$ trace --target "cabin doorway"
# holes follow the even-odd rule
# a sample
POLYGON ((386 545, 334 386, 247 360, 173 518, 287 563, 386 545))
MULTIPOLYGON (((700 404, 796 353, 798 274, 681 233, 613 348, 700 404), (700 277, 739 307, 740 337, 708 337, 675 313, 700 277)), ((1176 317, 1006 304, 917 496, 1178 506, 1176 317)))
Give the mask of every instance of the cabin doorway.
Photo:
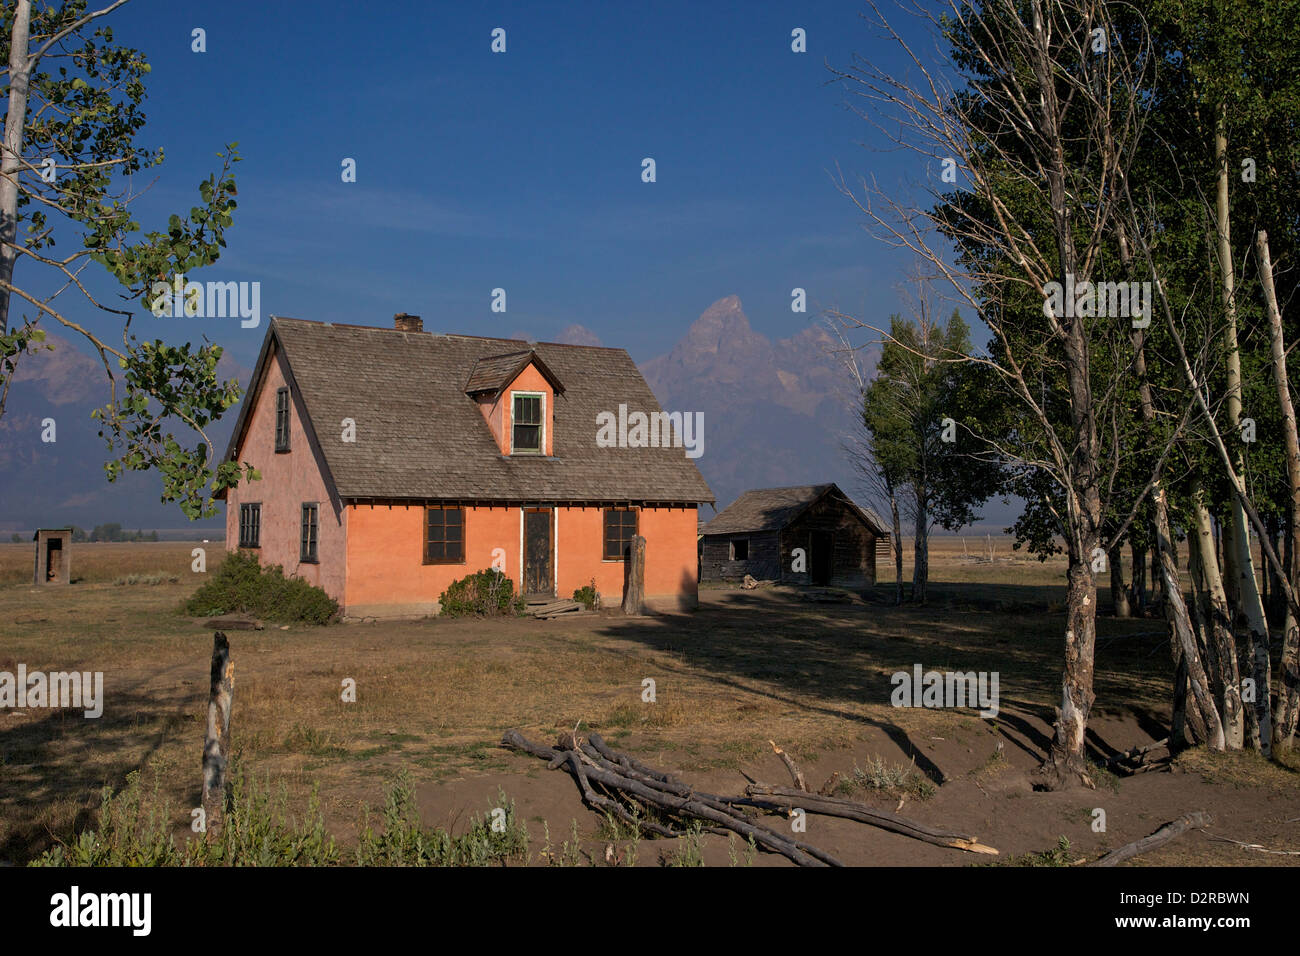
POLYGON ((61 538, 54 537, 49 539, 46 552, 46 562, 45 577, 47 581, 58 581, 62 576, 62 563, 63 555, 61 538))
POLYGON ((823 586, 830 584, 832 573, 833 543, 833 533, 826 530, 812 530, 810 534, 810 546, 809 565, 811 584, 823 586))
POLYGON ((524 513, 524 592, 527 597, 541 596, 550 597, 555 594, 553 566, 553 512, 549 509, 526 509, 524 513))

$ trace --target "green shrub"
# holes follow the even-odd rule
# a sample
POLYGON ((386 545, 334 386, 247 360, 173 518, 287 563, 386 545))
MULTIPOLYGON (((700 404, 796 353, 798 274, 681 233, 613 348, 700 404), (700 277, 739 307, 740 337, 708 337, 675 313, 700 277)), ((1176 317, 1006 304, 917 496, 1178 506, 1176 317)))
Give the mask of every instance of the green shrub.
POLYGON ((482 616, 522 614, 524 607, 523 595, 515 596, 513 580, 497 569, 487 569, 469 575, 452 583, 440 596, 441 613, 452 617, 473 615, 482 616))
POLYGON ((120 576, 114 580, 113 585, 118 586, 148 585, 153 586, 167 584, 174 584, 179 582, 179 576, 160 571, 151 574, 135 573, 120 576))
POLYGON ((156 786, 152 800, 144 801, 138 770, 128 774, 125 787, 114 796, 111 786, 103 788, 98 819, 94 827, 80 832, 73 843, 57 845, 32 862, 31 866, 53 867, 126 866, 138 867, 179 865, 183 858, 170 832, 169 807, 159 805, 156 786))
POLYGON ((703 867, 703 832, 702 825, 697 821, 693 821, 690 825, 683 836, 678 838, 678 844, 671 854, 665 857, 661 856, 661 864, 670 867, 703 867))
POLYGON ((103 792, 99 817, 95 826, 80 833, 74 842, 53 847, 30 865, 37 866, 330 866, 340 862, 334 842, 325 829, 318 796, 314 789, 302 820, 292 819, 287 812, 284 787, 274 794, 269 784, 259 785, 256 780, 236 770, 223 825, 208 838, 195 834, 178 847, 171 831, 171 807, 159 799, 156 787, 151 800, 143 800, 138 770, 128 775, 125 787, 115 795, 106 787, 103 792))
POLYGON ((210 580, 199 588, 182 607, 183 612, 192 616, 204 617, 235 613, 248 613, 267 620, 316 624, 327 624, 338 615, 338 604, 322 590, 297 577, 286 577, 279 565, 263 567, 255 554, 235 551, 229 554, 212 575, 210 580))
MULTIPOLYGON (((98 821, 69 843, 60 843, 29 864, 35 867, 134 866, 336 866, 344 863, 324 824, 318 792, 313 789, 306 811, 298 818, 287 813, 285 786, 274 789, 235 769, 223 824, 208 835, 190 834, 178 845, 173 830, 177 816, 155 790, 148 798, 143 795, 139 771, 132 772, 120 792, 104 788, 98 821)), ((528 834, 511 801, 499 790, 496 805, 483 816, 472 816, 468 831, 457 837, 442 829, 425 829, 420 823, 411 779, 404 771, 389 790, 382 813, 383 831, 377 834, 370 825, 368 808, 353 863, 364 866, 488 866, 528 860, 528 834)))
POLYGON ((456 838, 443 829, 426 829, 420 822, 413 786, 409 774, 403 770, 389 790, 382 813, 383 833, 376 833, 370 824, 369 807, 364 808, 364 821, 357 848, 356 861, 359 866, 479 866, 500 865, 509 860, 527 860, 527 830, 516 816, 514 805, 499 789, 497 805, 486 817, 473 816, 468 832, 456 838))
POLYGON ((600 608, 600 594, 596 589, 594 579, 592 583, 579 589, 575 590, 572 599, 576 602, 583 604, 587 610, 594 610, 600 608))
POLYGON ((287 796, 283 785, 273 793, 270 784, 259 786, 254 778, 237 773, 234 779, 229 807, 215 839, 209 842, 192 839, 186 842, 186 864, 209 866, 335 866, 340 860, 333 839, 326 830, 321 810, 318 790, 313 787, 306 811, 301 820, 294 819, 286 812, 287 796))

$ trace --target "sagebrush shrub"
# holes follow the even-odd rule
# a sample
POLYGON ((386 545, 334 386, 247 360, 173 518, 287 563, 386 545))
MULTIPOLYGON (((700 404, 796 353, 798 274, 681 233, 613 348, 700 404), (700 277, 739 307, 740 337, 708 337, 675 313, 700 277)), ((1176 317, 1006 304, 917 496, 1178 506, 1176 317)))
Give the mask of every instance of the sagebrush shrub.
POLYGON ((521 614, 524 608, 523 595, 514 595, 514 581, 502 572, 494 568, 480 571, 453 582, 440 596, 441 613, 452 617, 472 615, 483 616, 521 614))
POLYGON ((335 618, 339 612, 338 604, 321 589, 300 578, 286 576, 279 565, 262 566, 255 554, 237 551, 229 553, 206 583, 200 587, 182 607, 185 614, 202 617, 245 612, 271 621, 318 624, 326 624, 335 618))
POLYGON ((585 606, 588 611, 600 608, 600 595, 596 588, 593 580, 591 584, 578 589, 573 594, 573 600, 585 606))

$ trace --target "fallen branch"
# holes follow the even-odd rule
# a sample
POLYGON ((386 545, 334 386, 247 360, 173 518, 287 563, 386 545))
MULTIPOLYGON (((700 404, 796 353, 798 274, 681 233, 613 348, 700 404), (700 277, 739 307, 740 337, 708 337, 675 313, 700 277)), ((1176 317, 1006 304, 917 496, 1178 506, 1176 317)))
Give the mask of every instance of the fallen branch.
POLYGON ((1099 867, 1110 867, 1159 847, 1190 830, 1203 828, 1212 824, 1212 816, 1206 811, 1197 811, 1165 824, 1150 835, 1121 847, 1107 854, 1089 865, 1099 867))
POLYGON ((889 812, 876 809, 862 803, 842 798, 809 794, 789 788, 752 784, 745 788, 753 803, 773 807, 796 805, 808 812, 851 819, 935 845, 996 856, 999 850, 979 843, 972 835, 941 830, 889 812), (762 797, 778 797, 782 800, 763 800, 762 797))
POLYGON ((1169 744, 1169 737, 1160 740, 1144 746, 1134 748, 1107 759, 1107 767, 1122 762, 1142 758, 1139 762, 1145 762, 1145 755, 1152 751, 1162 748, 1167 748, 1169 744))
MULTIPOLYGON (((754 841, 757 845, 781 854, 801 866, 842 865, 838 860, 818 849, 746 820, 720 798, 695 793, 686 786, 612 751, 601 741, 599 747, 589 741, 585 744, 569 733, 556 749, 528 741, 515 729, 503 735, 502 745, 547 760, 551 767, 566 767, 575 777, 589 806, 607 812, 618 802, 596 794, 590 783, 595 782, 625 797, 631 798, 676 817, 703 820, 754 841)), ((619 814, 625 820, 631 816, 619 814)))
POLYGON ((1219 842, 1224 842, 1234 844, 1242 848, 1275 855, 1279 855, 1300 856, 1300 850, 1278 850, 1267 848, 1261 845, 1242 842, 1225 837, 1213 836, 1207 838, 1219 842))
POLYGON ((805 792, 808 790, 804 776, 795 763, 793 759, 772 740, 768 740, 775 753, 781 758, 790 774, 798 790, 805 792))

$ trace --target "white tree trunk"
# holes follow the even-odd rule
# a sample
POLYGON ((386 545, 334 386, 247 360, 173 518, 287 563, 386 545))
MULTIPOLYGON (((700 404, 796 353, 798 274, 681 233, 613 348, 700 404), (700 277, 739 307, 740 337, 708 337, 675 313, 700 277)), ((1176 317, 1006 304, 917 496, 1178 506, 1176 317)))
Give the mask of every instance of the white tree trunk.
MULTIPOLYGON (((1270 745, 1269 693, 1270 683, 1268 648, 1269 633, 1254 568, 1244 505, 1235 497, 1230 503, 1230 523, 1225 529, 1224 569, 1227 585, 1246 627, 1246 654, 1255 684, 1255 701, 1248 725, 1252 746, 1267 755, 1270 745)), ((1215 150, 1217 166, 1216 201, 1217 250, 1222 279, 1222 297, 1225 319, 1225 342, 1227 373, 1227 415, 1236 438, 1235 466, 1238 474, 1244 473, 1240 442, 1240 424, 1242 409, 1241 370, 1235 301, 1235 276, 1230 237, 1226 121, 1225 109, 1221 104, 1217 112, 1215 150)))
POLYGON ((9 75, 9 93, 4 135, 3 154, 0 158, 0 332, 8 332, 11 295, 4 283, 12 284, 16 257, 18 202, 18 178, 20 170, 31 68, 29 60, 30 0, 16 0, 10 40, 9 75))
POLYGON ((1224 746, 1229 750, 1241 750, 1244 743, 1244 717, 1240 689, 1236 651, 1227 602, 1216 556, 1209 512, 1199 496, 1195 506, 1196 545, 1199 549, 1198 563, 1207 600, 1209 614, 1207 644, 1213 646, 1212 666, 1217 664, 1212 675, 1223 726, 1224 746))
MULTIPOLYGON (((1268 312, 1272 369, 1281 412, 1286 455, 1290 512, 1288 550, 1293 559, 1300 549, 1297 539, 1300 534, 1300 437, 1297 432, 1296 415, 1289 388, 1282 320, 1276 295, 1267 234, 1261 230, 1257 236, 1257 259, 1268 312)), ((1271 748, 1279 751, 1291 748, 1300 706, 1300 632, 1290 599, 1286 603, 1283 646, 1280 664, 1282 685, 1277 700, 1277 712, 1272 725, 1271 748)), ((1300 575, 1288 568, 1292 575, 1287 583, 1293 596, 1300 591, 1300 575)))

